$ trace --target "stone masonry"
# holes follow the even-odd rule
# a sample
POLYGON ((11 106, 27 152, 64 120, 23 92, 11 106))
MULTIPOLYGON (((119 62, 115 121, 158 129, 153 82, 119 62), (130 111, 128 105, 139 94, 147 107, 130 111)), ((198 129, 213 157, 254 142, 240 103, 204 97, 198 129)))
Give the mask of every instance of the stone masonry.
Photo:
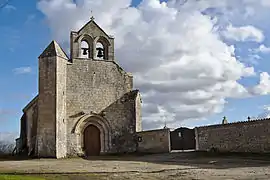
POLYGON ((138 137, 139 141, 138 146, 138 152, 143 153, 167 153, 171 151, 170 138, 170 129, 166 128, 164 129, 159 129, 146 131, 138 132, 138 137))
POLYGON ((100 134, 100 154, 117 153, 127 153, 137 151, 138 144, 136 131, 141 131, 141 98, 138 90, 133 90, 133 75, 124 71, 114 60, 114 38, 108 35, 92 19, 83 27, 77 32, 72 31, 70 36, 71 48, 70 59, 58 44, 54 41, 49 45, 39 57, 39 93, 35 99, 28 104, 23 112, 27 115, 24 119, 28 125, 27 133, 27 137, 19 137, 22 139, 27 139, 27 148, 31 150, 32 154, 38 157, 52 157, 61 158, 73 156, 80 156, 85 154, 85 149, 95 143, 93 139, 85 140, 84 130, 90 125, 97 127, 100 134), (37 106, 34 118, 27 114, 33 114, 33 105, 37 106), (96 58, 96 54, 103 52, 103 59, 96 58), (87 43, 88 47, 84 48, 81 46, 83 41, 87 43), (102 44, 102 51, 97 47, 97 43, 102 44), (82 57, 83 52, 88 57, 82 57))
POLYGON ((196 150, 204 151, 208 151, 213 149, 223 152, 270 152, 270 129, 269 131, 270 123, 270 119, 263 119, 259 120, 240 122, 232 123, 206 126, 202 127, 195 127, 196 146, 196 150))

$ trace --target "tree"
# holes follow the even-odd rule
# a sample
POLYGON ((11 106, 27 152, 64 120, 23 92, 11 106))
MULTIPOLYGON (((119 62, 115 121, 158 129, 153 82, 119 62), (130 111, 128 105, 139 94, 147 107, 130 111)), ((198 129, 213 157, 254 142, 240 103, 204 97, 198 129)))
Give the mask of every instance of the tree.
POLYGON ((2 141, 0 141, 0 155, 11 154, 15 146, 14 144, 2 141))

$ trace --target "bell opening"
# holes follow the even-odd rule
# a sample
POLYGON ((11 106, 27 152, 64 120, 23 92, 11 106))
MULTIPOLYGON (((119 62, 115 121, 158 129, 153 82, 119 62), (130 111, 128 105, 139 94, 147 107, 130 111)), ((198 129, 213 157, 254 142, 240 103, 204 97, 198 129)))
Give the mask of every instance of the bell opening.
POLYGON ((105 59, 104 54, 104 45, 103 47, 102 43, 98 42, 96 45, 96 59, 104 60, 105 59))
POLYGON ((82 41, 81 44, 81 50, 80 57, 83 58, 89 58, 90 56, 89 45, 86 41, 82 41))

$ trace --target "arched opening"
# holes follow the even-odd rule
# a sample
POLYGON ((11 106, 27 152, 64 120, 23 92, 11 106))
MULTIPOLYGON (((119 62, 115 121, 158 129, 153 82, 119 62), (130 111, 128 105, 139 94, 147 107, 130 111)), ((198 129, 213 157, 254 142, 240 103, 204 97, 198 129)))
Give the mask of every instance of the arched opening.
POLYGON ((84 133, 85 135, 85 129, 92 125, 98 128, 100 133, 100 154, 103 154, 108 153, 111 147, 111 129, 108 121, 104 118, 100 116, 96 115, 86 115, 80 118, 79 118, 74 127, 72 131, 72 132, 77 134, 79 139, 78 140, 79 145, 78 143, 79 152, 85 154, 85 138, 84 133))
POLYGON ((100 154, 101 148, 101 140, 100 135, 101 133, 98 127, 94 125, 89 125, 85 128, 84 133, 84 147, 85 155, 88 156, 96 156, 100 154))
POLYGON ((90 58, 90 47, 87 41, 83 40, 82 42, 81 40, 81 47, 80 50, 81 48, 80 57, 83 58, 90 58))
POLYGON ((97 42, 96 45, 96 54, 95 59, 104 60, 105 58, 105 50, 103 44, 101 42, 97 42))
POLYGON ((104 60, 108 60, 109 58, 109 49, 110 43, 106 37, 101 36, 94 38, 94 57, 95 59, 104 60))

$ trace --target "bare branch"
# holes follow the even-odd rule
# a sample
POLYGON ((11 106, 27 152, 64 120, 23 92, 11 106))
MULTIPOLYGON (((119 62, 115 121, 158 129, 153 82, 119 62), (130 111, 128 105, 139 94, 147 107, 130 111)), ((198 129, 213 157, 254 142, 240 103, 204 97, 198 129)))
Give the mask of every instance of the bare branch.
POLYGON ((11 154, 15 146, 15 145, 11 143, 3 142, 0 141, 0 155, 9 154, 11 154))

